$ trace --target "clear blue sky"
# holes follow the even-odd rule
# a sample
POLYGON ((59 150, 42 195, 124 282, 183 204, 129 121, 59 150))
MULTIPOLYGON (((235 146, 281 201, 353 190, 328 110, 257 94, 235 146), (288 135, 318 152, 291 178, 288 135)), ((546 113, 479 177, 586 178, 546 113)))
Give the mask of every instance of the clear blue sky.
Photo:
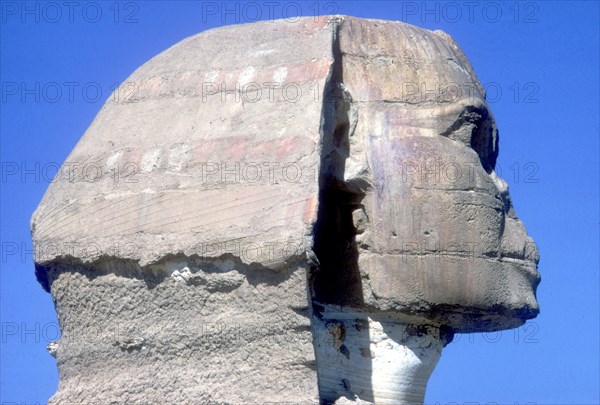
POLYGON ((460 335, 445 351, 429 383, 427 403, 580 404, 599 404, 599 161, 599 3, 594 1, 455 2, 367 1, 318 2, 312 1, 277 2, 227 3, 231 12, 223 16, 222 2, 170 1, 95 2, 83 0, 72 6, 57 2, 1 1, 1 160, 2 164, 1 227, 1 300, 2 334, 0 403, 45 403, 58 386, 55 360, 44 350, 48 342, 57 338, 56 321, 52 299, 35 280, 29 229, 30 216, 41 199, 58 164, 63 162, 117 83, 123 82, 139 65, 185 37, 216 26, 256 21, 258 9, 263 19, 334 13, 402 21, 432 29, 441 29, 451 34, 464 50, 489 93, 490 103, 501 131, 499 171, 508 182, 516 209, 541 251, 540 269, 543 279, 538 291, 542 315, 518 329, 497 334, 460 335))

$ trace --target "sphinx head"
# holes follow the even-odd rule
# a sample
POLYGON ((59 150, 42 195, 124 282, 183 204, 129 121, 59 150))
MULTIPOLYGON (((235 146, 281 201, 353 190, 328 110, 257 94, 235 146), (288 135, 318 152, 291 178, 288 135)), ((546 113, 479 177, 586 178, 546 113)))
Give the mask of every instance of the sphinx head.
POLYGON ((538 252, 513 210, 506 184, 493 172, 498 152, 498 131, 480 85, 465 56, 449 36, 400 23, 341 17, 262 22, 207 31, 182 41, 141 66, 106 103, 47 192, 32 221, 38 279, 54 296, 63 334, 56 351, 61 381, 56 401, 76 401, 83 385, 91 387, 86 397, 104 401, 125 397, 147 402, 157 398, 178 402, 205 400, 311 402, 318 393, 324 402, 344 398, 383 403, 422 401, 425 385, 442 349, 455 332, 489 331, 514 327, 537 315, 538 252), (108 331, 114 324, 125 325, 136 334, 105 341, 87 330, 94 325, 108 331), (74 337, 84 335, 95 342, 92 353, 74 337), (221 332, 233 330, 238 340, 208 332, 206 325, 221 332))

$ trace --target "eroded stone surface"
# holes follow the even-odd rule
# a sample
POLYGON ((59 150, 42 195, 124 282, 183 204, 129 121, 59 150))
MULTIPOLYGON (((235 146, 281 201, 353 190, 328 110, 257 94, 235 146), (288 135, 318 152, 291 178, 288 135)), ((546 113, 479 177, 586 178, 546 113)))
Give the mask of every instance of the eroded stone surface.
POLYGON ((293 400, 302 403, 314 403, 316 398, 315 369, 309 313, 305 289, 305 263, 295 263, 285 272, 280 273, 248 268, 234 261, 209 263, 180 257, 155 267, 152 275, 147 270, 142 276, 137 264, 120 261, 104 261, 94 265, 64 264, 52 267, 52 289, 62 333, 55 352, 59 368, 60 386, 51 403, 91 403, 102 400, 141 404, 166 399, 174 403, 245 403, 293 400), (220 286, 186 284, 171 276, 178 269, 188 269, 193 277, 225 280, 220 286), (234 287, 227 278, 234 274, 240 277, 242 283, 234 287), (226 272, 217 268, 221 265, 231 269, 226 272))
POLYGON ((537 314, 538 252, 513 210, 506 184, 493 171, 498 151, 498 131, 475 74, 461 50, 448 35, 394 22, 337 16, 261 22, 206 31, 182 41, 141 66, 107 102, 69 157, 32 218, 38 280, 54 297, 63 337, 49 348, 57 359, 61 383, 52 403, 108 402, 239 403, 412 403, 423 401, 426 384, 444 346, 455 332, 489 331, 518 326, 537 314))

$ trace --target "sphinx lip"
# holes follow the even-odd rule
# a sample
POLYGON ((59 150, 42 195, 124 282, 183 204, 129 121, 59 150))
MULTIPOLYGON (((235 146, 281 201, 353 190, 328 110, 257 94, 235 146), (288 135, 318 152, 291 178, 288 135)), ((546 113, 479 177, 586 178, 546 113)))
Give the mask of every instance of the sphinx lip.
POLYGON ((537 268, 537 264, 536 261, 530 259, 505 256, 501 256, 498 260, 501 262, 516 264, 519 270, 533 280, 540 280, 541 275, 537 268))

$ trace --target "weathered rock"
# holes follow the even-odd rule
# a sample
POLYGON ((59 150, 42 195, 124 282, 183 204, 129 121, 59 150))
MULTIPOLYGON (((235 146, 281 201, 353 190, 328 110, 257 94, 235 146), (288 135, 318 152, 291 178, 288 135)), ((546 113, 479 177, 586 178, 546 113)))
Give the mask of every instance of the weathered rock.
POLYGON ((32 220, 38 279, 54 296, 63 337, 51 347, 58 363, 61 383, 52 403, 91 402, 264 403, 422 403, 428 378, 454 332, 492 331, 517 326, 537 315, 538 253, 513 210, 506 185, 494 172, 499 135, 477 79, 461 50, 448 35, 395 22, 339 17, 319 17, 265 22, 214 29, 186 39, 146 63, 108 100, 49 188, 32 220))

